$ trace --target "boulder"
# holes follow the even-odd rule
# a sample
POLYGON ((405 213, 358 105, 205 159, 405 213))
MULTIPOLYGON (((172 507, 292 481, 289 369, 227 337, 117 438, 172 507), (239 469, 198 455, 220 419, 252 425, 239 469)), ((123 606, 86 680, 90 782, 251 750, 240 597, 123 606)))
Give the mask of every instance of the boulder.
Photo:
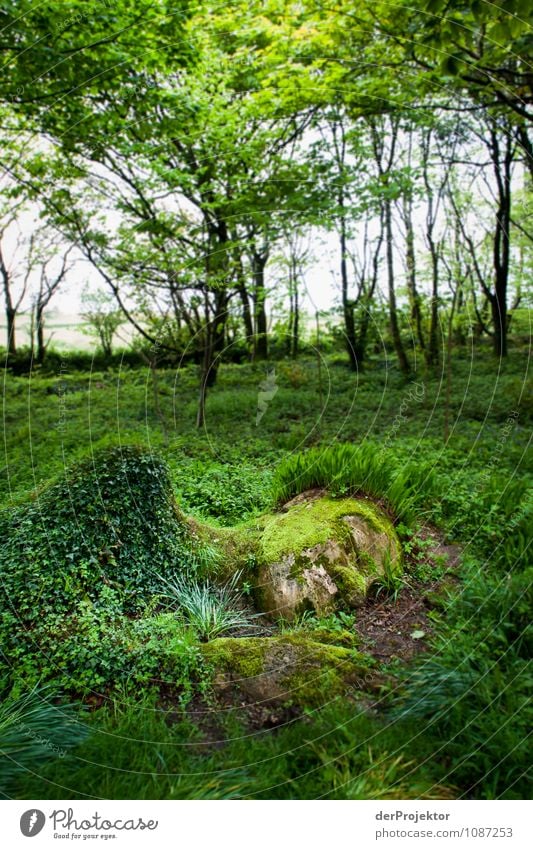
POLYGON ((340 608, 353 608, 363 603, 371 585, 382 576, 401 571, 401 547, 391 522, 381 509, 367 499, 335 499, 321 493, 317 496, 300 497, 287 505, 283 512, 263 517, 263 526, 258 548, 259 568, 256 595, 259 608, 270 615, 291 622, 307 609, 323 616, 340 608))
POLYGON ((204 661, 214 669, 213 687, 216 693, 222 695, 236 688, 257 704, 279 703, 314 707, 318 707, 362 683, 368 674, 371 665, 368 658, 352 649, 321 643, 302 633, 269 637, 231 638, 219 638, 200 646, 204 661))

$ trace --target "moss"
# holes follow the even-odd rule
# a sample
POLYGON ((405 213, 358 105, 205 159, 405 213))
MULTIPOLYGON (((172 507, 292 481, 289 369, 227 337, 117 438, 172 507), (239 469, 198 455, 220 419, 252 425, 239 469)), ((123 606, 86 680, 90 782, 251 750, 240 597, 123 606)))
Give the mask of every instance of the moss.
POLYGON ((263 517, 264 527, 261 539, 260 555, 263 562, 275 562, 288 553, 300 554, 302 550, 334 538, 344 544, 351 538, 349 528, 341 520, 346 515, 360 515, 376 532, 386 533, 389 538, 395 540, 396 536, 391 522, 379 509, 369 502, 353 499, 334 499, 330 497, 324 497, 310 502, 304 502, 290 508, 287 512, 263 517))
POLYGON ((278 701, 288 704, 316 707, 363 680, 371 663, 367 657, 355 651, 352 646, 333 644, 333 635, 317 634, 318 639, 313 635, 300 633, 273 637, 255 638, 220 638, 202 646, 201 650, 204 660, 215 672, 215 686, 224 687, 229 683, 236 685, 246 694, 258 702, 278 701))
POLYGON ((379 573, 378 567, 373 557, 367 552, 362 551, 358 553, 357 557, 359 569, 365 574, 369 576, 375 575, 379 573))
POLYGON ((361 683, 367 674, 371 663, 368 658, 350 648, 319 642, 299 634, 283 638, 285 642, 298 648, 302 652, 301 662, 284 675, 283 683, 286 689, 287 702, 307 705, 311 707, 318 707, 338 696, 345 694, 349 687, 361 683))
POLYGON ((360 637, 354 632, 346 630, 332 630, 325 627, 317 627, 309 631, 309 639, 321 643, 328 645, 334 645, 346 648, 356 648, 360 643, 360 637))
MULTIPOLYGON (((293 554, 295 559, 290 572, 290 578, 299 581, 303 571, 311 565, 323 565, 326 571, 331 571, 328 559, 319 557, 311 560, 303 551, 328 540, 337 541, 349 556, 353 553, 354 564, 363 575, 372 576, 380 571, 369 553, 357 549, 350 529, 343 517, 351 515, 359 516, 376 532, 386 534, 400 552, 394 528, 387 516, 370 501, 352 498, 342 499, 326 496, 321 498, 295 505, 284 513, 266 514, 235 527, 218 527, 190 518, 186 519, 191 534, 199 543, 212 545, 218 552, 216 571, 216 577, 224 578, 242 569, 244 579, 253 577, 258 564, 267 564, 279 561, 284 555, 293 554)), ((342 584, 350 594, 361 593, 362 581, 348 571, 338 574, 342 584)))
POLYGON ((265 638, 219 638, 201 646, 201 651, 206 662, 217 670, 236 672, 240 678, 245 679, 260 675, 264 667, 264 655, 268 646, 265 642, 265 638))
POLYGON ((365 576, 352 567, 333 564, 329 564, 328 569, 339 590, 340 597, 350 606, 359 604, 364 600, 367 590, 367 580, 365 576))

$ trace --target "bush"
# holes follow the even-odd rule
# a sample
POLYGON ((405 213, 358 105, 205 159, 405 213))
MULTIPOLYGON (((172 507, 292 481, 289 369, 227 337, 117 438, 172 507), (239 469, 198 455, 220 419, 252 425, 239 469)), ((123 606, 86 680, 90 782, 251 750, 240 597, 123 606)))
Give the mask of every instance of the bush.
POLYGON ((35 623, 29 631, 23 629, 12 615, 6 615, 2 640, 6 674, 18 689, 32 687, 41 681, 51 681, 64 692, 93 697, 110 696, 117 693, 139 694, 141 690, 164 687, 174 693, 181 703, 187 702, 192 693, 196 682, 206 678, 195 632, 174 613, 155 612, 148 607, 139 618, 123 615, 120 594, 105 587, 98 601, 81 600, 67 615, 50 613, 43 622, 35 623))
POLYGON ((154 618, 149 606, 160 589, 159 575, 177 571, 191 575, 215 559, 216 552, 207 552, 175 506, 166 467, 161 461, 136 447, 106 450, 75 467, 63 480, 39 493, 31 502, 1 515, 4 544, 0 553, 0 571, 3 614, 0 632, 5 673, 12 680, 32 687, 39 680, 55 680, 59 687, 74 692, 103 691, 128 683, 141 684, 166 676, 183 689, 190 688, 190 677, 196 661, 195 648, 174 615, 170 621, 154 618), (133 619, 138 614, 148 615, 146 619, 133 619))

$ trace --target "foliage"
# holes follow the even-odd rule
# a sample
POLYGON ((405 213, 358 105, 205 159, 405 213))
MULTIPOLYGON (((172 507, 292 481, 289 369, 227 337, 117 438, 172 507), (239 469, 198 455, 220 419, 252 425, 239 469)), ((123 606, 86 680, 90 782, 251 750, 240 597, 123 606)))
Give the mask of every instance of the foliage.
MULTIPOLYGON (((5 74, 0 81, 2 160, 1 207, 14 219, 29 209, 52 257, 63 244, 104 280, 110 298, 85 290, 82 308, 103 349, 94 355, 49 347, 42 332, 43 292, 51 292, 44 263, 23 262, 2 243, 0 269, 8 326, 31 304, 40 355, 24 350, 5 352, 0 570, 0 677, 5 700, 0 708, 0 747, 8 791, 38 799, 66 786, 81 797, 230 798, 426 798, 523 796, 527 791, 531 630, 527 617, 531 508, 527 356, 533 234, 529 222, 533 168, 530 5, 523 0, 424 0, 315 2, 228 0, 225 4, 127 0, 5 0, 1 12, 5 74), (387 568, 377 587, 380 607, 429 586, 441 600, 431 616, 432 645, 412 666, 391 663, 379 669, 380 699, 366 676, 350 689, 340 674, 328 705, 302 716, 254 705, 238 723, 230 707, 204 714, 212 705, 215 643, 199 644, 225 632, 221 651, 256 659, 253 640, 234 636, 253 627, 244 602, 258 597, 253 575, 260 558, 246 543, 263 530, 261 514, 315 487, 372 500, 394 520, 403 544, 405 574, 387 568), (465 566, 450 577, 443 558, 429 556, 434 527, 464 548, 465 566), (303 280, 306 262, 323 276, 333 270, 339 296, 326 312, 311 301, 317 276, 303 280), (94 734, 82 741, 77 708, 56 695, 83 696, 94 734), (112 353, 113 334, 124 318, 135 331, 131 350, 112 353), (43 760, 60 735, 66 744, 81 742, 73 755, 43 760), (253 724, 266 713, 276 732, 256 734, 253 724), (247 583, 238 572, 222 587, 214 583, 245 564, 247 583)), ((316 639, 320 658, 351 656, 357 642, 354 618, 342 612, 321 618, 306 616, 269 642, 279 666, 290 639, 304 652, 316 639)), ((294 525, 270 514, 276 555, 330 530, 310 507, 294 525)), ((77 281, 65 264, 61 285, 77 281)))
POLYGON ((398 520, 413 521, 416 507, 426 503, 434 490, 434 478, 429 467, 413 463, 400 468, 392 453, 375 444, 365 442, 360 445, 339 444, 322 448, 314 448, 303 454, 296 454, 281 463, 276 472, 273 485, 275 499, 279 503, 285 502, 302 492, 313 488, 326 487, 335 495, 352 495, 363 494, 384 501, 394 512, 398 520))
POLYGON ((123 313, 117 306, 113 297, 103 292, 92 292, 86 288, 83 293, 84 311, 80 316, 88 324, 84 331, 97 338, 104 356, 108 358, 112 356, 113 342, 116 332, 125 321, 123 313))
POLYGON ((37 686, 30 691, 18 696, 9 693, 0 704, 0 796, 4 797, 13 792, 15 779, 24 771, 34 771, 41 768, 47 761, 65 757, 68 749, 78 744, 87 737, 84 714, 80 714, 79 705, 65 703, 58 699, 57 691, 37 686))
POLYGON ((64 479, 36 494, 27 504, 2 515, 2 528, 5 541, 0 557, 0 569, 5 606, 16 612, 18 620, 27 623, 38 620, 51 608, 56 613, 70 611, 79 598, 97 600, 105 586, 117 587, 123 595, 125 608, 132 610, 143 606, 146 593, 157 586, 157 574, 179 563, 181 569, 187 569, 193 560, 194 542, 184 520, 175 507, 166 468, 161 461, 138 448, 124 447, 101 452, 68 472, 64 479))
POLYGON ((528 789, 529 751, 528 739, 533 715, 528 694, 532 683, 529 662, 533 635, 528 612, 531 602, 531 568, 525 568, 525 557, 518 573, 496 571, 494 566, 471 561, 465 567, 463 575, 464 586, 460 594, 455 594, 446 602, 433 647, 432 655, 421 660, 414 669, 403 675, 404 687, 396 715, 424 722, 425 733, 435 735, 438 743, 451 759, 445 780, 464 787, 467 794, 478 796, 520 798, 528 789))
MULTIPOLYGON (((425 741, 399 753, 397 727, 380 722, 339 700, 299 721, 293 721, 272 734, 249 735, 238 720, 229 715, 220 728, 220 739, 227 741, 223 747, 208 746, 202 731, 187 721, 179 722, 167 711, 154 709, 153 702, 146 698, 138 704, 116 703, 113 708, 99 711, 93 717, 95 732, 72 758, 68 757, 43 772, 41 777, 29 775, 19 787, 18 798, 46 798, 53 793, 52 781, 69 787, 72 799, 85 794, 117 798, 160 799, 245 798, 267 799, 368 798, 451 798, 451 789, 439 783, 436 766, 426 759, 430 751, 425 741)), ((408 730, 415 736, 415 731, 411 725, 408 730)))
POLYGON ((22 680, 32 687, 39 680, 55 680, 62 689, 77 692, 100 691, 134 682, 140 684, 169 676, 176 686, 190 691, 192 672, 197 662, 193 640, 177 621, 147 614, 147 604, 160 588, 159 574, 175 568, 194 574, 216 563, 217 553, 203 545, 189 529, 174 503, 167 469, 161 461, 142 450, 130 446, 100 452, 67 472, 63 479, 39 492, 30 500, 12 511, 3 510, 2 519, 5 542, 0 553, 1 589, 4 610, 1 627, 4 670, 19 687, 22 680), (143 613, 143 619, 130 618, 143 613))
POLYGON ((209 519, 214 519, 222 525, 233 525, 267 508, 270 502, 269 481, 270 473, 258 474, 257 466, 243 462, 237 467, 229 464, 203 459, 188 464, 182 462, 176 476, 176 487, 178 499, 183 509, 209 519))
POLYGON ((83 116, 83 101, 89 92, 102 94, 120 91, 131 98, 146 84, 146 72, 168 61, 172 64, 182 63, 189 49, 183 37, 183 26, 187 3, 180 4, 173 15, 166 14, 164 4, 150 0, 140 0, 134 10, 127 2, 118 2, 111 5, 100 0, 52 0, 44 9, 37 7, 28 0, 7 0, 3 8, 3 24, 10 37, 2 47, 3 60, 13 68, 9 80, 3 81, 0 94, 3 103, 15 104, 29 111, 43 111, 42 119, 52 127, 63 126, 65 131, 83 116), (101 69, 97 80, 94 74, 95 64, 101 69), (54 57, 63 56, 63 61, 53 61, 54 57), (90 22, 90 39, 86 34, 90 22), (69 97, 61 97, 67 91, 69 97))
MULTIPOLYGON (((8 530, 1 558, 5 591, 2 622, 2 674, 15 697, 44 680, 99 707, 91 717, 92 736, 78 750, 20 779, 16 795, 33 799, 55 794, 53 780, 80 794, 166 798, 318 798, 397 798, 470 794, 476 798, 525 793, 508 756, 496 767, 522 733, 526 710, 520 678, 527 682, 524 604, 528 578, 522 578, 528 546, 531 502, 526 462, 528 409, 517 401, 525 389, 521 352, 515 352, 497 376, 481 345, 473 362, 458 355, 454 364, 454 429, 445 448, 442 439, 443 398, 438 376, 425 376, 424 403, 413 405, 399 427, 391 427, 407 389, 395 371, 374 354, 356 383, 336 353, 326 359, 330 396, 320 423, 320 444, 332 444, 339 430, 350 444, 346 456, 357 455, 355 467, 379 488, 415 461, 434 469, 433 493, 416 518, 438 523, 482 560, 474 592, 470 571, 456 588, 470 598, 468 611, 450 602, 441 621, 432 613, 438 647, 423 657, 433 684, 422 687, 424 675, 408 669, 404 679, 388 678, 391 693, 400 685, 406 700, 393 718, 382 713, 362 714, 341 700, 274 733, 251 735, 229 715, 219 737, 230 741, 218 750, 184 714, 194 695, 208 691, 211 670, 201 660, 196 632, 179 612, 161 611, 153 599, 162 588, 152 565, 164 577, 183 570, 200 585, 218 572, 220 551, 180 532, 181 518, 172 503, 173 488, 184 506, 225 523, 269 508, 272 472, 304 435, 313 446, 319 399, 315 360, 298 361, 306 380, 295 390, 280 372, 280 389, 259 428, 255 426, 255 408, 262 369, 254 364, 225 365, 208 402, 208 444, 185 412, 196 401, 196 375, 190 366, 176 373, 160 370, 161 408, 168 421, 179 403, 172 439, 165 445, 160 421, 147 402, 145 369, 110 370, 89 375, 72 367, 65 376, 66 425, 62 433, 57 431, 57 374, 5 378, 8 504, 1 520, 8 530), (106 525, 91 519, 90 505, 96 515, 127 516, 131 559, 118 557, 109 586, 98 580, 108 564, 87 566, 86 577, 65 567, 69 560, 50 561, 44 525, 55 545, 114 542, 106 525), (97 467, 101 457, 108 494, 102 514, 91 460, 72 472, 72 507, 62 463, 82 457, 91 442, 97 467), (385 473, 375 461, 375 451, 358 457, 358 442, 371 427, 375 443, 387 443, 385 473), (464 675, 453 691, 461 699, 457 710, 440 710, 456 667, 464 675), (407 712, 411 681, 431 707, 410 719, 407 712), (45 578, 42 598, 35 604, 41 580, 22 561, 25 549, 40 554, 34 562, 45 578), (150 450, 118 449, 109 446, 126 434, 131 441, 147 441, 150 450), (23 629, 6 593, 11 592, 32 626, 23 629), (220 474, 219 495, 210 500, 202 475, 214 482, 220 474), (143 529, 160 526, 165 554, 143 529), (30 496, 35 477, 57 479, 30 496), (170 476, 153 456, 154 447, 167 459, 170 476), (520 411, 511 431, 506 430, 510 408, 520 411), (505 711, 501 744, 495 726, 505 711), (130 592, 130 573, 139 580, 138 592, 130 592), (134 565, 145 563, 142 580, 134 565), (493 450, 506 435, 504 450, 493 450)), ((397 524, 406 554, 407 579, 427 581, 426 552, 417 524, 397 524)), ((352 648, 352 623, 341 615, 300 623, 301 631, 352 648)), ((415 497, 425 500, 424 480, 415 497)))
POLYGON ((31 631, 24 630, 13 616, 5 614, 2 660, 3 671, 17 690, 24 686, 31 687, 40 681, 52 681, 64 691, 97 699, 111 693, 137 693, 144 689, 165 687, 172 691, 180 704, 185 704, 195 690, 195 683, 205 679, 205 672, 198 650, 196 634, 173 613, 154 612, 153 606, 147 607, 137 619, 124 614, 122 597, 110 588, 104 588, 97 602, 82 599, 68 615, 49 612, 44 620, 33 625, 31 631))
POLYGON ((208 641, 235 629, 249 629, 253 627, 246 612, 239 608, 243 595, 238 585, 242 575, 236 571, 233 576, 220 586, 215 586, 184 578, 179 575, 159 576, 161 581, 161 596, 169 600, 172 606, 176 607, 196 632, 202 641, 208 641))

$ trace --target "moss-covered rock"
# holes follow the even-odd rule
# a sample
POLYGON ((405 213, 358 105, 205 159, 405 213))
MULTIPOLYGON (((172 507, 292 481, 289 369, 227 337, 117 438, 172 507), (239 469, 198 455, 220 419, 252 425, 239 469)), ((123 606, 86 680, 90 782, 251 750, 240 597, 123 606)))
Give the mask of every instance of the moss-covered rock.
POLYGON ((401 548, 391 521, 378 507, 368 500, 348 498, 337 499, 322 495, 288 505, 284 512, 263 517, 257 557, 259 562, 257 597, 259 607, 270 614, 291 621, 306 610, 313 610, 320 615, 327 614, 342 606, 354 607, 363 602, 372 583, 388 572, 398 572, 401 568, 401 548))
POLYGON ((304 706, 317 707, 363 682, 369 668, 369 659, 349 648, 321 643, 302 634, 294 634, 273 637, 253 638, 220 638, 201 646, 204 661, 214 669, 214 689, 221 694, 235 686, 248 697, 258 703, 276 702, 304 706))

